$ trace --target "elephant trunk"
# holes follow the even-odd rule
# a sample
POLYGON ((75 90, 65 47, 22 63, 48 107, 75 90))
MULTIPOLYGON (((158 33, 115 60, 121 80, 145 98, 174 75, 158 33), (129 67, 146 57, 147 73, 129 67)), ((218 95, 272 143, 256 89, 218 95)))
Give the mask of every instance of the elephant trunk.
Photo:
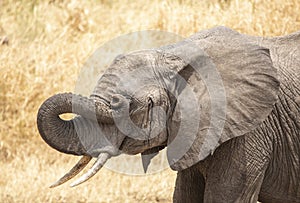
POLYGON ((38 112, 37 119, 37 124, 39 132, 41 136, 45 141, 49 145, 60 152, 77 155, 81 155, 86 154, 86 150, 80 140, 80 138, 76 130, 76 121, 84 118, 92 120, 96 120, 103 123, 112 123, 113 120, 109 106, 100 101, 94 101, 86 97, 81 96, 70 93, 64 93, 55 95, 46 100, 41 106, 38 112), (76 114, 80 116, 70 120, 63 120, 58 116, 65 113, 72 113, 76 114))

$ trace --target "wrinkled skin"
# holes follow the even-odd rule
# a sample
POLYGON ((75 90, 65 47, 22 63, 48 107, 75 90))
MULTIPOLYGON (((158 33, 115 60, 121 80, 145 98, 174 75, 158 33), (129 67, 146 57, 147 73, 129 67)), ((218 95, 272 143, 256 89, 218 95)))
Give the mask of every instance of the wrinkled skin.
POLYGON ((68 94, 62 94, 49 98, 41 107, 38 114, 38 129, 43 139, 52 147, 59 151, 71 154, 97 157, 102 154, 116 156, 121 153, 132 154, 154 154, 166 146, 168 159, 171 168, 178 171, 173 202, 257 202, 300 202, 300 78, 300 32, 284 37, 268 38, 245 36, 222 26, 199 32, 186 40, 187 44, 181 42, 154 50, 137 51, 117 58, 101 77, 90 98, 68 94), (79 115, 71 121, 60 120, 58 115, 71 111, 79 115), (194 97, 184 96, 185 98, 197 101, 196 106, 191 102, 180 102, 180 95, 185 95, 188 88, 192 90, 194 97), (217 70, 222 82, 215 76, 211 70, 217 70), (181 154, 181 149, 189 146, 185 150, 181 154), (220 123, 224 124, 219 132, 220 123), (193 43, 198 49, 188 43, 193 43), (186 121, 184 115, 189 115, 186 121), (182 78, 186 82, 180 82, 182 78), (225 96, 223 101, 222 92, 225 96))

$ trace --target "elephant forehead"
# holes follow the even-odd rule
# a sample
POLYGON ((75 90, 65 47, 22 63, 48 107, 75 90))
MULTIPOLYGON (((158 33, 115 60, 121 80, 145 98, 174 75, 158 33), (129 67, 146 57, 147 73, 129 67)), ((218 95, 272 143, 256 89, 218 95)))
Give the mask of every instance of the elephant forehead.
POLYGON ((134 70, 140 66, 146 65, 150 65, 158 56, 156 51, 154 50, 140 50, 138 51, 137 51, 122 55, 115 58, 108 70, 112 71, 114 69, 121 69, 125 72, 126 71, 134 70), (121 67, 124 66, 126 67, 121 67))

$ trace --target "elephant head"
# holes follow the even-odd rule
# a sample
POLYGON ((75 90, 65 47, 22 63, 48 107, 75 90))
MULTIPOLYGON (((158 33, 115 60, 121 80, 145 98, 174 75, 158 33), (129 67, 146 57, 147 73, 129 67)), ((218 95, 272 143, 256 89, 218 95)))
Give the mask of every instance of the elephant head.
POLYGON ((52 147, 61 152, 84 156, 70 172, 52 186, 57 186, 79 173, 92 157, 99 157, 93 167, 72 186, 76 185, 86 180, 96 173, 111 156, 116 156, 121 153, 134 154, 142 153, 146 157, 150 154, 155 154, 163 148, 167 146, 168 161, 173 170, 183 170, 204 159, 222 143, 232 138, 244 135, 258 126, 265 120, 270 113, 277 97, 279 86, 276 70, 273 66, 268 50, 253 43, 248 37, 226 28, 219 28, 203 31, 179 43, 151 50, 138 51, 117 57, 99 80, 93 92, 89 98, 69 93, 55 95, 44 102, 39 110, 37 121, 39 131, 43 139, 52 147), (75 113, 76 117, 67 121, 60 119, 59 115, 64 113, 75 113))

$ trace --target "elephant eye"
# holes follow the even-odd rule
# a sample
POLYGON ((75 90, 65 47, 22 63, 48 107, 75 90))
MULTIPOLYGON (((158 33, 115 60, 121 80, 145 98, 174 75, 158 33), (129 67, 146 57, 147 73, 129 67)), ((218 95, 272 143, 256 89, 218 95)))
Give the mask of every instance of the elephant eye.
POLYGON ((151 109, 154 105, 154 103, 151 97, 149 97, 148 100, 148 109, 151 109))

